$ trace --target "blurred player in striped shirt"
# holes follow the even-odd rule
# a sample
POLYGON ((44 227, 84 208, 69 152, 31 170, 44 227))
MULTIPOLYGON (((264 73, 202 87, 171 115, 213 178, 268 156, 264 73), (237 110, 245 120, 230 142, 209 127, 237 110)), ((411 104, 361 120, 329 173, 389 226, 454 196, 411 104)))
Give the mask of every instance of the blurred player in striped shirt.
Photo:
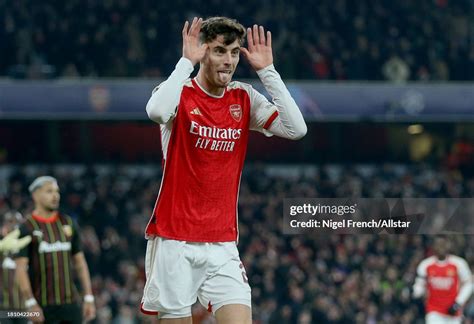
POLYGON ((80 324, 83 320, 92 320, 95 316, 95 307, 88 267, 81 246, 80 237, 77 226, 70 217, 58 211, 60 198, 59 189, 56 179, 49 176, 43 176, 34 180, 29 189, 35 204, 35 208, 20 229, 22 236, 31 235, 32 239, 30 245, 21 250, 16 257, 17 271, 17 277, 27 310, 40 313, 39 317, 32 318, 33 321, 44 321, 48 323, 58 323, 63 321, 80 324), (76 271, 84 293, 82 311, 80 306, 81 302, 76 288, 74 284, 74 270, 76 271))

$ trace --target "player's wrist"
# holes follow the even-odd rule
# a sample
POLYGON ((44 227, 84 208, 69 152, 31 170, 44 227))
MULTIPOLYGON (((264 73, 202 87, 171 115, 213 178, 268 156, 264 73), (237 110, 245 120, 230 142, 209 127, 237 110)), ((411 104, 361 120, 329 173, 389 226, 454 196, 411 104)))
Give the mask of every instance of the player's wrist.
POLYGON ((30 298, 26 300, 25 301, 25 307, 28 309, 32 308, 32 307, 37 305, 38 304, 35 298, 33 297, 30 298))
POLYGON ((264 72, 268 70, 275 69, 273 62, 272 62, 268 64, 264 64, 264 66, 257 68, 256 69, 257 74, 264 72))
POLYGON ((93 295, 91 294, 86 294, 85 296, 84 294, 84 299, 83 299, 85 303, 94 303, 95 299, 93 295))
POLYGON ((175 71, 181 71, 178 73, 182 74, 186 74, 188 76, 192 73, 194 69, 194 65, 192 61, 188 58, 184 56, 182 56, 178 62, 175 67, 175 71))
POLYGON ((448 314, 453 315, 454 315, 461 309, 461 305, 456 302, 454 302, 448 310, 448 314))
POLYGON ((194 69, 194 66, 199 62, 197 61, 192 59, 185 55, 183 55, 181 59, 183 60, 183 59, 193 66, 194 69))

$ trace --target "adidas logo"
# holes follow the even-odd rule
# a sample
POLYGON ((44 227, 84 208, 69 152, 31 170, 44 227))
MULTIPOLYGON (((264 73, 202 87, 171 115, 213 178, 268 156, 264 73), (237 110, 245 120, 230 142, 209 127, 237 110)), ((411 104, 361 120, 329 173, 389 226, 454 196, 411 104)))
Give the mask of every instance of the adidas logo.
POLYGON ((192 110, 191 110, 190 114, 197 115, 203 116, 202 115, 202 114, 197 106, 196 108, 195 108, 192 110))

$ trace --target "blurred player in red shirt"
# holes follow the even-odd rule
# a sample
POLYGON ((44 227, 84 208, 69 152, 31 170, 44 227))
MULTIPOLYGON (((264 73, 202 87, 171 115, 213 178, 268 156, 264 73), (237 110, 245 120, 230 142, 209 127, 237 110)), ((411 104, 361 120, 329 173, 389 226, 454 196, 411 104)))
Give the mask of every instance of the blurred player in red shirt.
POLYGON ((214 17, 204 20, 195 18, 190 25, 187 21, 182 31, 183 43, 183 54, 169 78, 154 90, 146 108, 149 118, 160 124, 164 171, 161 186, 152 216, 146 230, 148 241, 146 257, 146 272, 147 278, 142 301, 143 313, 158 315, 162 323, 191 323, 191 307, 197 300, 215 314, 218 323, 251 323, 251 294, 244 267, 240 260, 236 245, 238 237, 238 221, 237 212, 240 181, 250 130, 258 131, 268 136, 274 135, 295 140, 303 137, 307 130, 302 114, 273 65, 271 34, 261 26, 246 29, 236 21, 225 17, 214 17), (271 102, 248 84, 231 80, 239 61, 241 52, 257 73, 265 88, 272 98, 271 102), (198 76, 190 79, 191 73, 199 62, 198 76), (247 34, 248 48, 241 47, 247 34))
POLYGON ((413 289, 413 294, 416 299, 426 294, 426 324, 442 323, 451 324, 460 324, 462 320, 462 308, 471 295, 473 289, 472 284, 472 275, 468 263, 462 258, 454 255, 448 254, 450 244, 447 238, 443 236, 436 237, 433 246, 435 255, 425 259, 420 263, 417 269, 417 277, 413 289))

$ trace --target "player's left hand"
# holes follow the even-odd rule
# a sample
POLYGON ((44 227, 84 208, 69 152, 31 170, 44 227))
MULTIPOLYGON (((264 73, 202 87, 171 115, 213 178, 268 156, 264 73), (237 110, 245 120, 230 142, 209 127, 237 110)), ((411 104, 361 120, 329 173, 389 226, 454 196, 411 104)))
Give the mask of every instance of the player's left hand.
POLYGON ((248 49, 242 47, 241 51, 244 55, 252 67, 257 71, 262 69, 274 63, 273 62, 271 33, 272 32, 267 31, 265 36, 264 26, 260 26, 254 25, 253 28, 248 28, 247 33, 248 49))
POLYGON ((461 305, 457 304, 459 303, 454 303, 448 310, 448 314, 451 315, 456 315, 461 308, 461 305))
POLYGON ((82 312, 83 310, 83 317, 85 321, 90 321, 96 318, 96 310, 94 302, 84 302, 82 312))

